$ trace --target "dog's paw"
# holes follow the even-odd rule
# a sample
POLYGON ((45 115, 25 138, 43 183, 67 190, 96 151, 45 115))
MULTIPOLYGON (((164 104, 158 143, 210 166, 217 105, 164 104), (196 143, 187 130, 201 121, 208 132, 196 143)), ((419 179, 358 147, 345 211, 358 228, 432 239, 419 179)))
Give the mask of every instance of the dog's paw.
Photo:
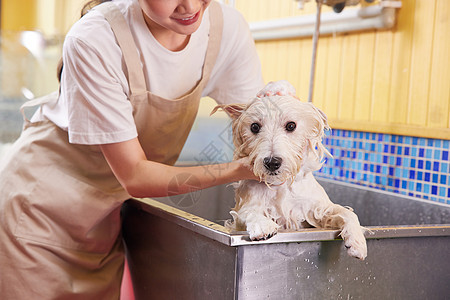
POLYGON ((342 237, 344 241, 344 244, 347 249, 347 252, 350 256, 363 260, 367 257, 367 247, 366 240, 365 238, 362 230, 348 230, 344 232, 342 232, 342 237))
POLYGON ((278 228, 280 226, 273 221, 267 218, 263 217, 255 221, 247 223, 247 230, 249 234, 250 239, 255 241, 268 239, 277 234, 278 228))

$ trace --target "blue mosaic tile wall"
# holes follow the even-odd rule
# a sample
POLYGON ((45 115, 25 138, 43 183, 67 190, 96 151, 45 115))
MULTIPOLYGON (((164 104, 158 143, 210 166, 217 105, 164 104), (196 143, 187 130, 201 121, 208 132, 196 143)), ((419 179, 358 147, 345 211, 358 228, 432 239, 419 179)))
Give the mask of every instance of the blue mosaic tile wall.
POLYGON ((357 184, 419 198, 426 200, 450 204, 450 179, 449 160, 450 140, 444 140, 413 137, 376 133, 359 132, 335 129, 328 133, 323 142, 334 158, 327 158, 321 170, 316 172, 315 176, 357 184))

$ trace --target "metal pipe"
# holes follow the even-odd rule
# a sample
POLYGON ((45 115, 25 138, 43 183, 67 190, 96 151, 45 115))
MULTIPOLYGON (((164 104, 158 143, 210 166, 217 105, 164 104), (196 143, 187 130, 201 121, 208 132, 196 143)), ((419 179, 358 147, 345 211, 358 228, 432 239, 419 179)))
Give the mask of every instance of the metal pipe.
MULTIPOLYGON (((288 27, 306 26, 310 26, 314 25, 316 19, 316 15, 303 15, 301 16, 291 17, 276 19, 253 22, 249 24, 251 32, 264 31, 278 29, 284 29, 288 27)), ((358 9, 351 9, 345 10, 339 14, 332 12, 328 12, 321 15, 321 23, 335 23, 342 22, 351 21, 358 18, 370 18, 379 16, 382 12, 382 6, 370 6, 358 9)))
POLYGON ((313 36, 313 43, 312 58, 311 65, 310 78, 309 91, 308 102, 312 102, 313 93, 314 87, 314 81, 316 65, 317 47, 318 43, 319 33, 321 18, 321 14, 322 0, 316 0, 317 5, 316 14, 315 28, 313 36))
MULTIPOLYGON (((374 6, 370 6, 359 9, 348 9, 339 14, 331 12, 321 14, 320 21, 321 25, 319 31, 321 35, 344 32, 348 32, 373 29, 388 29, 393 27, 395 23, 395 12, 396 8, 390 7, 374 6)), ((314 27, 316 16, 312 15, 307 16, 303 16, 263 21, 250 23, 250 29, 255 40, 269 40, 313 36, 316 27, 314 27)))

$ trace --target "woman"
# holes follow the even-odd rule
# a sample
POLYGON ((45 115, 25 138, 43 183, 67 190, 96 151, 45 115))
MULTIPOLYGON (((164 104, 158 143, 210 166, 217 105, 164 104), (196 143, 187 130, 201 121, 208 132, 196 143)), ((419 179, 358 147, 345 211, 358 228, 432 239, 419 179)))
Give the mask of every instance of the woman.
POLYGON ((243 179, 255 178, 243 161, 235 161, 220 168, 210 168, 206 173, 203 166, 183 168, 173 166, 183 146, 197 113, 200 98, 207 95, 222 103, 245 101, 253 97, 263 84, 259 62, 247 25, 241 16, 229 7, 207 0, 118 0, 97 5, 73 26, 64 41, 60 93, 33 100, 24 106, 42 104, 31 120, 26 120, 23 133, 0 166, 0 299, 118 299, 124 259, 120 233, 120 206, 129 197, 156 197, 168 195, 169 191, 188 192, 191 186, 171 187, 169 183, 177 174, 190 173, 200 181, 199 189, 243 179))

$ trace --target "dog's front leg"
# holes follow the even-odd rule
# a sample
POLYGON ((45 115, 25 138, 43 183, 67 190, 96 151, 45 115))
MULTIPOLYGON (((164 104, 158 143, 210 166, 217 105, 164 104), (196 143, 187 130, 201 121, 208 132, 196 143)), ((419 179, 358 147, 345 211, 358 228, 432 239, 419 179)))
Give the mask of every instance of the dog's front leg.
POLYGON ((307 222, 317 227, 328 228, 337 228, 341 230, 341 236, 343 239, 349 255, 360 259, 364 260, 367 255, 367 248, 366 241, 364 234, 365 229, 360 224, 357 216, 351 209, 332 203, 328 206, 317 207, 309 214, 307 222))
POLYGON ((236 191, 236 207, 230 212, 234 220, 234 229, 244 229, 248 231, 251 240, 264 240, 271 237, 277 233, 279 225, 270 218, 266 205, 266 202, 273 197, 275 192, 267 189, 263 184, 259 183, 247 182, 246 184, 242 184, 236 191))
POLYGON ((260 205, 256 206, 249 203, 243 206, 237 213, 237 218, 245 225, 248 232, 251 240, 265 240, 271 237, 277 233, 279 225, 271 219, 265 215, 260 205))

